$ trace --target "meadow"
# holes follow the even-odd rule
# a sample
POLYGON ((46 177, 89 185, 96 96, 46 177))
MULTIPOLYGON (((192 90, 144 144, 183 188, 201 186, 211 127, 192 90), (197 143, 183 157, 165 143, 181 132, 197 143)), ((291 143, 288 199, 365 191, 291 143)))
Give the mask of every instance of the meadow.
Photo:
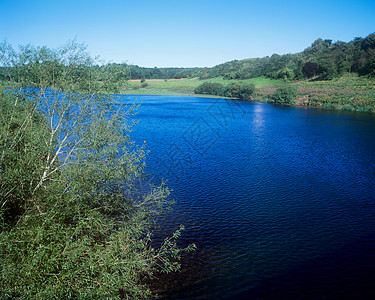
POLYGON ((327 108, 333 108, 342 110, 372 112, 375 112, 375 80, 372 78, 359 77, 355 74, 350 76, 344 76, 340 78, 329 81, 305 81, 293 83, 298 89, 299 93, 297 101, 297 104, 304 105, 317 106, 327 108))
POLYGON ((235 82, 250 83, 254 84, 257 90, 255 97, 251 100, 261 101, 264 102, 277 88, 286 84, 294 86, 298 88, 298 94, 296 100, 296 105, 301 106, 309 106, 345 110, 356 111, 375 112, 375 80, 370 78, 362 77, 358 77, 355 73, 350 76, 345 76, 329 81, 322 81, 306 80, 294 82, 286 82, 282 79, 277 80, 264 77, 260 77, 242 80, 226 80, 220 77, 203 80, 196 78, 170 79, 166 80, 160 79, 134 80, 129 80, 120 90, 120 94, 155 95, 179 95, 202 96, 207 97, 207 95, 198 95, 194 93, 194 89, 205 82, 211 82, 224 84, 224 85, 235 82))
POLYGON ((212 79, 201 80, 198 78, 170 79, 166 80, 160 79, 148 79, 143 82, 140 80, 129 80, 126 85, 121 88, 120 93, 123 94, 155 95, 197 95, 193 93, 195 88, 205 82, 212 82, 224 84, 228 84, 234 82, 253 83, 256 88, 271 88, 281 86, 284 82, 281 80, 275 80, 261 77, 243 80, 225 80, 221 77, 211 78, 212 79))

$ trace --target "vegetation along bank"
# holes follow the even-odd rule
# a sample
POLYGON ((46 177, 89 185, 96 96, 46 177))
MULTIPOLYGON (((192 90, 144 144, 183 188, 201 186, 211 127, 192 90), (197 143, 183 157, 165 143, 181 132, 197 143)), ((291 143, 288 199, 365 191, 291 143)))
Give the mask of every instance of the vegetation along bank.
POLYGON ((276 103, 369 112, 375 112, 375 33, 363 38, 357 38, 350 42, 317 39, 311 46, 299 53, 228 62, 211 68, 145 68, 123 64, 100 65, 88 55, 83 45, 72 42, 59 49, 43 47, 23 46, 18 52, 5 42, 0 43, 0 241, 0 263, 1 269, 0 298, 48 299, 99 298, 147 298, 152 296, 152 290, 144 283, 161 273, 178 270, 181 252, 194 250, 194 244, 180 249, 176 242, 184 227, 176 228, 176 232, 156 245, 152 243, 152 228, 170 205, 168 187, 163 183, 140 190, 136 187, 145 186, 144 174, 146 150, 144 146, 134 144, 130 137, 132 116, 136 108, 131 105, 121 106, 110 98, 110 94, 166 94, 215 96, 276 103))
POLYGON ((3 79, 0 88, 0 299, 148 299, 154 295, 146 282, 162 273, 179 270, 179 258, 182 252, 194 250, 194 244, 179 249, 176 242, 184 226, 178 227, 174 233, 158 243, 154 242, 151 228, 157 226, 158 220, 170 205, 169 188, 162 182, 157 185, 149 185, 144 174, 146 150, 144 145, 137 146, 132 142, 130 135, 135 106, 123 105, 111 100, 109 94, 117 91, 118 77, 105 68, 97 68, 94 61, 86 52, 83 46, 73 42, 57 50, 41 47, 26 46, 16 51, 7 43, 0 44, 3 79))
MULTIPOLYGON (((129 81, 121 88, 121 93, 130 94, 142 94, 211 95, 232 97, 292 105, 298 105, 356 111, 375 112, 375 33, 363 38, 356 38, 352 41, 347 42, 318 39, 302 52, 294 54, 279 55, 275 54, 269 57, 236 60, 218 65, 211 68, 191 68, 179 69, 180 73, 173 78, 159 79, 167 72, 167 68, 143 68, 137 67, 138 72, 129 74, 134 81, 129 81), (243 94, 234 91, 252 84, 255 86, 251 93, 243 94), (185 78, 181 79, 182 74, 185 78)), ((127 66, 128 70, 133 70, 134 66, 127 66)))

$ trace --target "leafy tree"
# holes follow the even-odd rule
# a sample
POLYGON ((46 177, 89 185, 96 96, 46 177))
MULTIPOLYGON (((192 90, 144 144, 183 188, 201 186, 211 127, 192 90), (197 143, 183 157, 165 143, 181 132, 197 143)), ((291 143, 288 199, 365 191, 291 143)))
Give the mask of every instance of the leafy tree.
POLYGON ((331 46, 332 40, 327 40, 329 39, 324 40, 320 38, 319 38, 313 42, 311 46, 304 50, 304 52, 308 54, 312 54, 325 51, 327 48, 331 46))
POLYGON ((291 68, 286 67, 278 71, 277 76, 277 78, 280 78, 286 80, 291 80, 295 78, 295 74, 294 74, 293 70, 289 69, 291 68))
POLYGON ((198 86, 194 91, 197 94, 202 94, 217 95, 222 96, 224 91, 224 87, 223 84, 219 83, 208 82, 204 82, 204 83, 198 86))
POLYGON ((317 63, 311 62, 306 62, 303 66, 302 70, 303 72, 306 77, 310 78, 316 75, 318 70, 319 70, 319 65, 317 63))
POLYGON ((158 248, 151 247, 152 237, 150 228, 169 204, 167 197, 170 192, 164 183, 141 190, 137 189, 140 184, 144 185, 145 148, 135 146, 129 135, 132 125, 132 117, 135 107, 111 100, 108 94, 116 81, 108 75, 104 78, 94 60, 88 56, 83 45, 73 42, 58 50, 52 50, 45 47, 22 47, 17 53, 6 42, 1 45, 0 58, 7 69, 7 84, 0 89, 0 235, 0 264, 1 268, 0 298, 48 299, 99 298, 150 298, 150 289, 144 284, 143 279, 158 272, 178 270, 178 261, 181 251, 194 249, 193 244, 182 250, 175 244, 183 226, 173 236, 164 240, 158 248))
POLYGON ((205 94, 221 96, 242 99, 250 99, 254 95, 255 91, 255 86, 252 84, 236 83, 232 83, 228 85, 224 86, 224 85, 220 83, 205 82, 199 86, 193 91, 197 94, 205 94))
POLYGON ((254 95, 256 91, 255 85, 251 83, 245 83, 241 85, 239 98, 242 99, 249 99, 254 96, 254 95))
POLYGON ((269 98, 268 102, 274 103, 289 104, 294 104, 296 100, 294 100, 297 95, 298 91, 296 87, 288 85, 286 85, 276 89, 276 90, 269 98))
POLYGON ((236 82, 237 83, 232 83, 228 85, 225 87, 224 96, 232 98, 239 98, 239 96, 241 92, 240 83, 236 82))
POLYGON ((369 49, 375 49, 375 33, 371 34, 364 39, 362 40, 361 44, 361 48, 366 51, 369 49))
POLYGON ((235 83, 231 83, 225 88, 224 95, 227 97, 229 97, 241 99, 249 99, 254 95, 255 91, 255 86, 252 84, 235 83))

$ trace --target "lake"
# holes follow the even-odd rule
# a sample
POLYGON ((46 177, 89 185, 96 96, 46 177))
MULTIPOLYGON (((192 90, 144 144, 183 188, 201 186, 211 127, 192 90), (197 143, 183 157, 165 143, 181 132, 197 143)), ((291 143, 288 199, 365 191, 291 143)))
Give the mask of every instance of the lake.
POLYGON ((198 250, 183 257, 181 271, 161 279, 156 286, 164 299, 289 299, 375 298, 375 260, 375 116, 367 114, 274 106, 263 103, 251 103, 218 99, 177 96, 123 96, 141 104, 137 118, 139 122, 131 135, 139 145, 145 140, 150 151, 147 160, 147 170, 152 182, 167 179, 176 203, 163 221, 163 233, 168 234, 183 224, 186 228, 180 241, 182 245, 193 242, 197 244, 198 250))

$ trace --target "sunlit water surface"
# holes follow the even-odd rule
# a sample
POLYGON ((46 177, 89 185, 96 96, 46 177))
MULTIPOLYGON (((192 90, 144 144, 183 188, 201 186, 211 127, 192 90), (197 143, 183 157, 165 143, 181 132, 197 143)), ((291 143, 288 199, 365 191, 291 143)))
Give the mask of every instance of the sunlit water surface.
POLYGON ((198 247, 197 251, 183 258, 181 272, 160 279, 155 288, 167 299, 290 299, 375 298, 375 187, 375 116, 364 114, 272 106, 267 104, 238 102, 218 99, 172 96, 124 96, 124 101, 135 101, 142 104, 136 117, 139 121, 131 135, 139 145, 145 140, 150 151, 147 161, 147 171, 154 182, 166 178, 176 201, 172 212, 167 215, 161 226, 167 235, 183 223, 187 229, 180 241, 183 246, 193 241, 198 247))

